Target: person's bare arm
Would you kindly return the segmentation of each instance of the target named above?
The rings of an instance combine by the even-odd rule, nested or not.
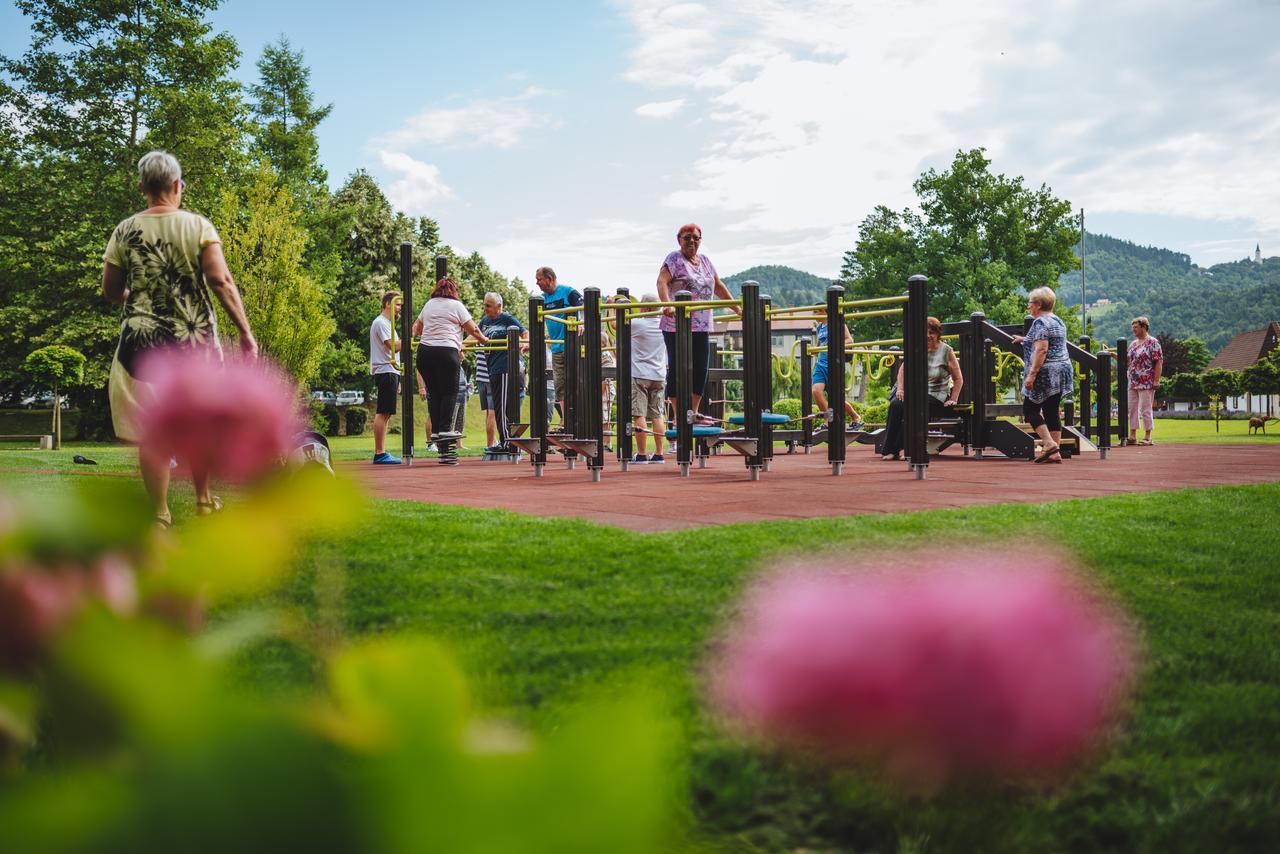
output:
[[[1032,359],[1024,385],[1028,389],[1033,388],[1035,379],[1044,362],[1047,355],[1048,343],[1047,339],[1039,339],[1033,342],[1033,348]]]
[[[717,274],[715,274],[714,285],[714,293],[722,299],[730,300],[734,299],[730,291]],[[741,304],[729,307],[733,311],[741,317]]]
[[[964,383],[963,375],[955,352],[953,350],[949,353],[948,362],[948,368],[952,381],[952,386],[949,397],[943,405],[954,405],[958,402]]]
[[[473,320],[467,320],[462,325],[463,330],[469,334],[480,343],[486,345],[490,343],[488,338],[483,334]]]
[[[422,374],[420,370],[415,369],[416,380],[417,380],[418,393],[421,399],[425,401],[427,394],[427,388]]]
[[[666,302],[671,301],[669,287],[672,277],[669,269],[668,269],[665,264],[661,267],[656,284],[659,302]],[[663,313],[669,315],[674,315],[675,309],[669,306],[663,308]]]
[[[424,324],[422,318],[416,318],[411,327],[411,334],[413,338],[417,338],[421,336]]]
[[[897,373],[896,386],[896,396],[898,400],[904,400],[904,395],[903,380],[904,374],[905,360],[899,364]]]
[[[127,277],[125,271],[109,262],[104,262],[102,281],[102,290],[104,297],[113,302],[122,303],[127,299],[129,291],[127,285]]]
[[[258,346],[249,325],[240,296],[224,257],[220,243],[210,243],[204,247],[201,253],[201,264],[205,280],[236,327],[239,334],[241,350],[246,355],[253,357],[258,356]]]
[[[1154,362],[1154,388],[1159,388],[1162,375],[1163,359],[1156,359]]]

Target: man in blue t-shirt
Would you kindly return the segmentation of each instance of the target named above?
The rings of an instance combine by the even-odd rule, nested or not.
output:
[[[563,412],[562,405],[567,384],[565,375],[566,369],[566,353],[564,343],[567,328],[558,315],[545,319],[546,335],[548,339],[560,342],[550,344],[557,411],[561,414],[563,425]],[[558,285],[553,268],[543,266],[535,271],[535,280],[544,297],[543,308],[548,310],[583,305],[582,295],[575,289],[567,285]]]
[[[487,450],[491,452],[504,453],[508,452],[509,423],[506,405],[509,383],[520,383],[520,365],[509,366],[506,350],[484,352],[480,357],[486,360],[490,399],[489,414],[493,417],[498,439],[497,443]],[[528,332],[516,317],[504,311],[502,297],[493,291],[485,294],[483,307],[484,313],[478,325],[482,333],[495,344],[505,344],[509,329],[518,329],[525,340]]]

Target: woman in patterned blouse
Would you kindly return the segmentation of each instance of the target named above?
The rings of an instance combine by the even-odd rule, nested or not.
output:
[[[137,366],[146,352],[163,347],[205,348],[219,359],[221,355],[211,291],[237,328],[240,347],[246,356],[256,357],[258,350],[237,289],[222,252],[220,239],[213,225],[204,217],[180,209],[184,186],[180,164],[172,154],[153,150],[139,160],[140,189],[149,207],[121,222],[113,231],[104,254],[102,289],[105,298],[124,305],[118,346],[110,369],[109,396],[114,430],[119,439],[135,443],[140,439],[136,423],[137,410],[150,400],[150,385],[137,379]],[[165,527],[172,523],[167,501],[171,460],[139,447],[139,461],[143,482],[154,503],[157,522]],[[221,508],[221,500],[210,494],[208,472],[192,471],[198,514],[205,515]]]
[[[1130,323],[1135,339],[1129,344],[1127,364],[1129,428],[1128,441],[1134,444],[1140,417],[1144,428],[1144,439],[1136,444],[1152,446],[1153,414],[1154,397],[1161,380],[1163,361],[1162,349],[1158,339],[1149,335],[1149,319],[1141,315]]]
[[[1062,397],[1074,389],[1074,375],[1066,343],[1066,330],[1064,322],[1052,312],[1057,299],[1052,289],[1040,286],[1028,295],[1028,310],[1034,319],[1025,336],[1015,335],[1012,340],[1023,345],[1025,370],[1023,387],[1024,399],[1023,408],[1024,418],[1034,428],[1042,443],[1041,453],[1033,458],[1035,463],[1060,463],[1061,424],[1059,410]]]

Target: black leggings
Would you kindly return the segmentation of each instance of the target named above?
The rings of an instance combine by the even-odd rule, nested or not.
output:
[[[692,395],[702,397],[708,375],[709,363],[709,332],[692,332],[693,373],[692,380]],[[667,355],[666,392],[667,397],[676,397],[676,336],[674,332],[662,331]]]
[[[890,399],[886,421],[885,433],[877,453],[884,454],[897,454],[902,452],[904,435],[905,403],[894,394]],[[931,395],[927,395],[929,422],[953,416],[954,410],[944,406],[943,402]],[[842,423],[844,418],[838,418],[836,423]]]
[[[1059,412],[1062,394],[1055,394],[1050,396],[1040,403],[1035,403],[1024,397],[1023,406],[1023,415],[1025,419],[1033,428],[1037,428],[1041,425],[1047,425],[1050,432],[1060,432],[1062,428]]]
[[[446,346],[428,346],[420,344],[417,351],[417,366],[425,381],[428,395],[428,411],[433,432],[447,432],[453,428],[455,411],[457,403],[458,379],[461,366],[461,354],[458,349]]]

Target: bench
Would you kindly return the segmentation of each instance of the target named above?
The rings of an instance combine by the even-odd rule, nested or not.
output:
[[[8,434],[6,435],[0,435],[0,442],[16,442],[23,441],[36,442],[39,448],[43,450],[49,450],[53,449],[53,442],[54,438],[52,434]]]

